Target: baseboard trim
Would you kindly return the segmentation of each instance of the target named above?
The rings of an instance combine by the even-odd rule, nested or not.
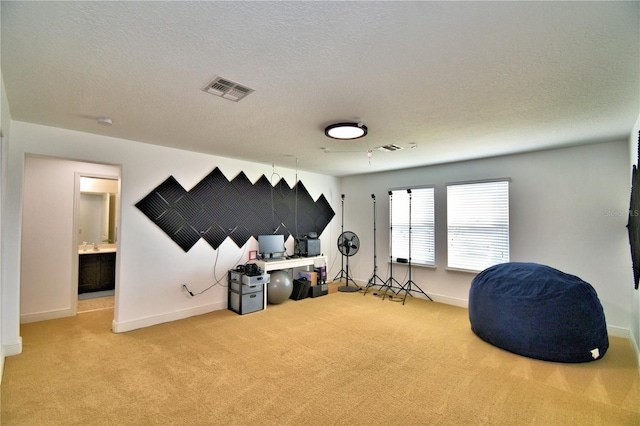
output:
[[[437,294],[430,293],[425,291],[425,293],[435,302],[455,306],[464,308],[468,309],[468,300],[450,297]],[[428,300],[425,296],[419,292],[412,291],[410,294],[414,297],[423,299]],[[400,293],[398,296],[404,297],[404,293]],[[412,296],[408,296],[409,299]]]
[[[609,336],[619,337],[623,338],[628,339],[634,352],[635,356],[636,366],[638,368],[638,372],[640,375],[640,349],[638,343],[635,339],[633,334],[630,329],[614,326],[607,326],[607,331]]]
[[[455,298],[447,296],[436,294],[430,293],[426,291],[424,292],[435,302],[456,306],[466,308],[468,308],[468,300],[464,299]],[[359,279],[353,281],[362,289],[366,288],[368,281],[364,281]],[[418,291],[410,291],[411,296],[420,298],[427,299],[425,296]],[[376,284],[372,286],[370,291],[381,288],[381,284]],[[340,285],[342,281],[333,281],[333,284]],[[402,297],[404,297],[404,293],[402,293]]]
[[[56,319],[73,316],[74,314],[70,308],[66,308],[64,309],[60,309],[48,311],[29,314],[24,314],[20,316],[20,323],[23,324],[41,321]]]
[[[468,300],[464,299],[454,298],[447,296],[426,293],[436,302],[466,308],[468,309]]]
[[[607,326],[607,331],[608,335],[616,337],[620,337],[625,338],[631,340],[631,334],[629,329],[615,326]]]
[[[2,384],[3,375],[4,371],[5,359],[7,356],[11,356],[18,355],[22,353],[22,337],[18,335],[18,341],[10,344],[6,344],[2,346],[2,355],[0,361],[0,384]]]
[[[3,353],[5,357],[7,356],[11,356],[18,355],[22,353],[22,338],[20,335],[17,342],[6,344],[3,345]]]
[[[117,333],[122,333],[173,321],[184,319],[195,316],[200,315],[227,308],[226,302],[217,302],[217,303],[199,306],[169,313],[153,316],[127,321],[119,322],[114,319],[112,322],[112,332]]]

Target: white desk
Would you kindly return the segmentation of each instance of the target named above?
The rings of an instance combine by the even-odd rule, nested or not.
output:
[[[267,272],[277,270],[289,269],[307,266],[326,266],[327,256],[315,256],[313,257],[303,257],[280,260],[269,261],[257,260],[255,262],[259,268],[261,268],[263,272]]]
[[[327,260],[327,256],[315,256],[313,257],[304,257],[270,261],[256,260],[255,263],[263,272],[267,273],[271,271],[298,268],[308,266],[326,266]],[[264,295],[264,307],[266,310],[267,304],[267,290],[268,284],[263,285]],[[296,277],[291,276],[292,280]]]

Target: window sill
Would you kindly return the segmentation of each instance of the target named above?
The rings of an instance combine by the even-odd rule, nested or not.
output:
[[[436,265],[429,265],[416,263],[412,262],[411,265],[412,267],[416,267],[432,269],[436,269]],[[408,261],[407,263],[398,262],[394,261],[393,262],[387,261],[388,265],[389,263],[393,263],[393,265],[407,266],[409,265]]]
[[[467,273],[472,274],[478,274],[483,271],[475,270],[473,270],[457,268],[453,268],[447,267],[445,270],[453,272]]]

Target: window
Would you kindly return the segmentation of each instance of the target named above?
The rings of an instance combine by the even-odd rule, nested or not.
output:
[[[447,224],[448,246],[448,267],[453,268],[481,271],[495,264],[509,262],[509,180],[461,184],[451,184],[447,186]]]
[[[402,258],[411,259],[412,264],[418,264],[430,266],[435,266],[434,211],[434,187],[417,188],[393,190],[389,192],[390,200],[390,251],[392,259]],[[411,253],[409,253],[409,239],[411,243]]]

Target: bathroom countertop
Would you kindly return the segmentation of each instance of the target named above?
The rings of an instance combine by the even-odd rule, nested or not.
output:
[[[98,250],[94,250],[93,245],[87,245],[85,250],[83,246],[79,246],[78,253],[79,255],[90,254],[116,253],[116,248],[115,244],[98,244]]]

